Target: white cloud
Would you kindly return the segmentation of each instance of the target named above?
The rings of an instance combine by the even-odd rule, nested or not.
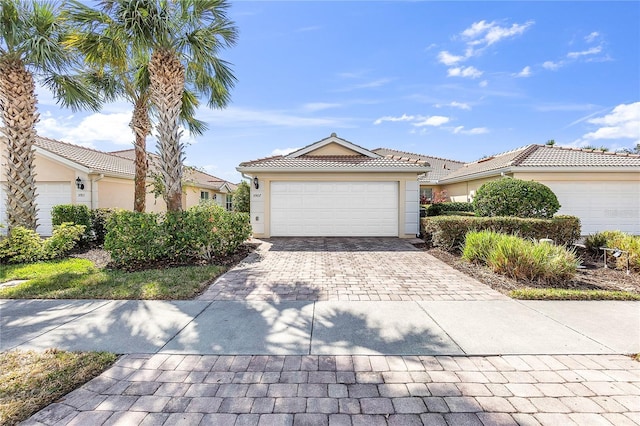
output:
[[[459,67],[452,68],[448,69],[448,76],[471,78],[473,79],[478,78],[482,76],[483,72],[472,66],[470,66],[465,68]]]
[[[442,125],[445,124],[450,121],[450,117],[440,116],[429,116],[431,117],[427,117],[422,120],[415,123],[411,123],[416,127],[420,127],[429,126],[437,127]]]
[[[76,119],[72,116],[60,119],[49,115],[38,123],[37,128],[40,134],[67,142],[91,147],[98,142],[108,142],[121,145],[129,145],[133,144],[135,137],[129,125],[131,118],[131,112],[123,112],[110,114],[96,113],[87,116],[78,123]]]
[[[550,70],[556,70],[563,66],[565,64],[561,61],[557,62],[550,61],[546,61],[542,64],[543,68]]]
[[[584,56],[595,55],[602,52],[602,46],[596,46],[586,50],[580,51],[569,52],[566,57],[574,59]]]
[[[588,123],[601,126],[597,129],[584,135],[583,139],[589,140],[612,139],[630,139],[634,141],[640,141],[640,102],[628,104],[622,104],[617,106],[607,115],[586,120]]]
[[[532,75],[530,66],[525,66],[520,72],[515,74],[516,77],[528,77]]]
[[[489,132],[489,129],[482,127],[470,128],[472,129],[466,130],[465,131],[464,126],[459,126],[452,129],[453,134],[474,135],[485,134]]]
[[[585,41],[588,43],[591,43],[598,39],[600,35],[599,32],[593,32],[591,33],[585,37]]]
[[[294,147],[296,148],[277,148],[273,150],[270,154],[270,156],[278,156],[282,155],[283,156],[296,151],[300,149],[299,147]]]
[[[447,51],[443,51],[439,52],[438,57],[439,62],[445,65],[449,66],[457,64],[457,63],[466,59],[466,57],[462,56],[458,56],[451,54]]]
[[[448,107],[456,108],[464,110],[471,110],[471,106],[469,104],[461,102],[453,101],[447,104],[437,104],[433,105],[437,108]]]
[[[329,103],[317,102],[315,103],[308,103],[303,105],[303,109],[307,111],[314,112],[324,110],[326,109],[337,108],[341,106],[341,104],[335,103]]]
[[[488,86],[488,84],[489,84],[487,80],[484,80],[479,83],[479,86],[483,88]]]
[[[322,29],[322,27],[317,25],[313,26],[311,26],[299,28],[294,31],[296,32],[305,32],[316,31]]]
[[[489,46],[502,40],[520,35],[533,25],[535,21],[528,21],[523,24],[514,23],[509,27],[503,27],[493,22],[488,23],[484,20],[479,22],[474,23],[468,28],[462,32],[462,36],[470,40],[468,43],[471,45],[484,45]]]
[[[416,116],[403,114],[402,116],[398,117],[390,116],[386,116],[376,119],[373,124],[378,125],[386,121],[392,122],[413,121],[417,119],[421,119],[423,117],[419,116]]]

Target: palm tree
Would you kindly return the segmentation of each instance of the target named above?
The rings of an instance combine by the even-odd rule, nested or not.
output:
[[[163,0],[113,0],[105,3],[121,16],[140,45],[149,47],[152,52],[149,64],[150,99],[156,110],[158,142],[162,176],[165,188],[164,198],[169,212],[182,210],[182,168],[184,156],[184,146],[181,142],[180,117],[183,106],[185,88],[189,88],[193,93],[207,97],[209,107],[223,108],[229,100],[229,89],[236,83],[229,64],[217,57],[221,48],[234,46],[237,36],[237,29],[225,14],[229,6],[226,0],[185,0],[174,2]]]
[[[59,102],[74,109],[88,107],[97,110],[100,102],[82,79],[71,77],[63,73],[78,64],[77,58],[67,52],[61,42],[65,31],[64,23],[57,14],[58,7],[55,3],[26,2],[19,0],[0,0],[0,108],[4,127],[2,131],[6,139],[7,155],[7,199],[6,212],[9,231],[16,226],[23,226],[35,230],[37,226],[37,211],[35,185],[34,146],[36,135],[35,125],[39,117],[36,106],[35,77],[39,77],[44,85],[50,88]]]
[[[196,94],[213,92],[211,105],[223,107],[228,100],[228,88],[235,82],[226,64],[214,57],[212,61],[221,64],[211,75],[202,75],[208,68],[202,66],[198,72],[190,72],[183,76],[182,88],[174,93],[179,96],[179,102],[175,102],[172,112],[179,111],[178,118],[166,116],[161,107],[157,107],[158,102],[150,103],[153,93],[149,57],[157,45],[154,36],[168,41],[168,46],[178,42],[172,39],[175,23],[181,21],[174,17],[179,8],[183,8],[181,17],[196,10],[211,8],[211,4],[202,1],[182,2],[178,5],[161,1],[102,1],[100,10],[93,9],[77,1],[72,0],[69,7],[71,19],[79,25],[79,30],[68,40],[68,44],[80,50],[90,63],[99,67],[99,81],[111,96],[122,96],[134,105],[133,116],[130,125],[135,134],[136,169],[135,182],[134,211],[145,211],[145,182],[147,175],[146,138],[151,132],[150,110],[158,116],[158,134],[167,134],[167,124],[183,123],[192,134],[201,135],[206,129],[205,124],[193,117],[199,102]],[[165,199],[169,210],[179,210],[181,206],[182,184],[182,146],[179,142],[179,127],[177,126],[170,143],[160,137],[161,168]],[[193,42],[197,48],[210,48],[212,41],[207,39],[200,40],[201,33],[191,33],[197,37]],[[214,27],[203,33],[217,42],[215,30],[219,27]],[[178,27],[181,35],[185,27]],[[180,52],[191,52],[188,48]],[[213,85],[213,90],[206,88]]]

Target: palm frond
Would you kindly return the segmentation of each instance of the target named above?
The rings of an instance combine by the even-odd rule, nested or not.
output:
[[[89,109],[98,111],[102,105],[103,101],[95,87],[86,79],[84,75],[65,75],[52,73],[44,78],[44,84],[53,92],[54,96],[59,103],[65,107],[68,107],[75,111],[82,109]]]

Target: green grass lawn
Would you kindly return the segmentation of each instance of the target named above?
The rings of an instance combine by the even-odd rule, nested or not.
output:
[[[117,270],[99,269],[89,260],[72,258],[68,259],[28,264],[8,265],[0,265],[0,283],[13,280],[29,280],[14,287],[0,288],[0,298],[94,299],[156,299],[160,300],[191,299],[205,289],[213,280],[226,271],[226,267],[214,265],[200,266],[187,266],[131,272],[126,272]]]
[[[597,290],[561,289],[557,288],[523,288],[521,289],[513,290],[509,292],[509,296],[516,299],[531,300],[627,300],[640,300],[640,294],[623,291]]]
[[[19,351],[0,352],[0,425],[11,425],[27,419],[41,409],[54,402],[64,395],[98,375],[111,365],[116,359],[116,355],[103,352],[70,352],[51,350],[42,353],[31,351]]]

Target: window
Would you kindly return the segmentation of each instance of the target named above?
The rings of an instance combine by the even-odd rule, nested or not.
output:
[[[225,206],[227,211],[231,211],[233,210],[232,199],[233,198],[231,194],[227,194],[226,197],[226,206]]]
[[[429,204],[432,202],[433,194],[433,188],[427,188],[421,187],[420,190],[420,204]]]
[[[209,198],[209,192],[207,191],[201,191],[200,194],[200,199],[203,200],[208,200]]]

